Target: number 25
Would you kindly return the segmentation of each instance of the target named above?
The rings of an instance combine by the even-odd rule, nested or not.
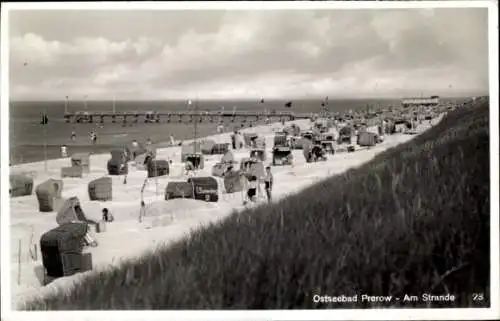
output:
[[[472,296],[472,300],[475,301],[483,301],[484,299],[484,295],[481,293],[474,293]]]

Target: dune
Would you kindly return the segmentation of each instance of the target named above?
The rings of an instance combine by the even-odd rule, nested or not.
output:
[[[135,258],[161,244],[169,244],[185,236],[193,230],[221,220],[228,216],[235,210],[244,210],[241,193],[222,194],[218,203],[207,203],[188,199],[165,201],[164,195],[167,182],[183,179],[183,175],[179,169],[176,177],[159,177],[155,179],[149,179],[144,192],[144,199],[146,203],[146,216],[140,224],[138,220],[140,208],[140,190],[147,175],[146,171],[131,166],[126,185],[121,177],[113,177],[113,200],[105,202],[90,201],[87,190],[87,185],[91,180],[107,175],[106,165],[110,155],[91,155],[90,164],[90,173],[81,178],[64,178],[63,198],[77,196],[86,215],[95,220],[100,219],[102,208],[107,207],[113,214],[115,221],[107,224],[105,233],[92,233],[99,245],[94,248],[84,249],[92,254],[93,268],[97,271],[118,265],[124,260]],[[42,286],[40,281],[43,274],[43,268],[39,251],[35,260],[30,250],[34,244],[39,244],[40,236],[47,231],[57,226],[54,213],[39,213],[36,195],[10,198],[11,214],[11,291],[14,306],[34,296],[43,295],[57,290],[70,288],[73,283],[92,271],[58,279],[46,286]],[[294,166],[272,167],[275,183],[273,198],[275,201],[298,192],[322,179],[335,175],[368,162],[381,152],[414,138],[415,135],[394,134],[386,137],[383,142],[371,148],[358,147],[355,153],[338,153],[332,156],[325,162],[306,163],[301,150],[293,150]],[[61,167],[69,166],[69,159],[48,160],[48,173],[44,173],[44,162],[39,162],[12,166],[10,171],[30,173],[34,179],[35,186],[49,178],[59,179]],[[268,159],[266,163],[270,163],[274,132],[283,126],[273,124],[268,126],[259,126],[242,130],[242,132],[254,131],[266,137]],[[171,147],[157,149],[157,159],[172,159],[176,168],[180,168],[181,147]],[[197,176],[209,176],[213,165],[220,160],[222,154],[205,157],[205,168],[196,173]],[[229,134],[225,133],[206,137],[217,142],[230,142]],[[250,154],[247,149],[233,151],[237,162]],[[310,126],[309,120],[297,120],[286,124],[295,123],[304,129]],[[420,125],[417,131],[422,132],[429,128],[430,124]],[[433,120],[433,125],[440,121],[441,116]]]

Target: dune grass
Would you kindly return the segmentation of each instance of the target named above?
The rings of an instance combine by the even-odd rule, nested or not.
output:
[[[490,188],[488,106],[484,104],[478,107],[461,109],[449,114],[438,125],[408,142],[384,152],[367,164],[316,184],[297,194],[272,205],[265,205],[232,215],[222,222],[198,231],[170,247],[154,250],[139,260],[126,262],[118,269],[96,272],[67,294],[57,294],[30,302],[24,309],[32,310],[47,309],[67,310],[82,309],[265,309],[379,307],[471,307],[488,306],[490,268],[489,245]],[[387,303],[313,303],[313,295],[391,295],[403,298],[404,294],[419,296],[424,293],[455,294],[455,302],[439,303],[394,301]],[[473,301],[472,293],[483,293],[482,301]]]

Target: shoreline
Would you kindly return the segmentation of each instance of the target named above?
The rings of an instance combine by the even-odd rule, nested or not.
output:
[[[283,127],[283,125],[279,122],[275,122],[267,124],[258,125],[251,127],[246,127],[238,130],[243,133],[246,132],[260,131],[267,128],[274,128],[278,126]],[[45,160],[40,160],[26,162],[13,163],[9,166],[11,170],[18,170],[22,173],[23,172],[22,167],[42,165],[43,167]],[[229,130],[218,133],[197,137],[196,140],[198,141],[210,139],[218,140],[223,136],[231,134],[235,130]],[[114,147],[116,148],[118,144],[101,144],[103,145],[97,145],[98,150],[99,148],[106,149],[106,151],[90,153],[91,158],[108,154],[110,149]],[[151,145],[156,148],[158,153],[161,150],[178,147],[178,145],[171,146],[169,140],[163,140]],[[54,162],[59,162],[71,159],[71,155],[78,152],[69,152],[66,158],[61,157],[47,158],[47,163]],[[192,143],[196,139],[193,138],[182,140],[183,144],[184,145]],[[60,145],[53,144],[52,146],[60,153]],[[285,126],[292,123],[296,123],[297,121],[289,121],[285,122]],[[90,145],[78,145],[92,148],[97,146],[88,144]],[[304,120],[299,120],[298,122],[304,122]],[[176,138],[176,142],[181,141]],[[43,145],[38,147],[43,148]],[[37,146],[36,144],[31,146]]]
[[[10,168],[18,168],[19,166],[43,163],[46,160],[39,156],[44,154],[44,144],[19,144],[11,147],[11,152],[10,157],[12,157],[12,151],[14,151],[14,155],[21,154],[21,156],[13,158],[16,161],[10,161]],[[68,159],[75,153],[88,153],[91,155],[101,155],[108,154],[111,149],[121,146],[125,146],[131,143],[133,139],[131,136],[126,142],[120,143],[107,142],[103,143],[92,144],[86,139],[74,142],[70,140],[66,145],[68,148]],[[216,133],[216,128],[203,130],[203,134],[195,139],[200,140],[211,139],[212,136],[216,137],[220,135],[226,135],[232,133],[239,123],[229,124],[233,126],[225,126],[224,131],[220,133]],[[60,149],[63,144],[58,144],[52,143],[47,145],[47,152],[48,156],[47,161],[57,161],[62,159]],[[257,123],[252,127],[244,127],[237,129],[242,132],[248,132],[254,130],[259,130],[260,127],[264,128],[277,125],[284,126],[279,122],[273,122],[266,125]],[[167,138],[152,143],[153,147],[164,149],[162,148],[179,147],[177,146],[171,146]],[[182,138],[193,136],[192,131],[190,135],[181,134],[176,137],[174,134],[176,142],[190,143],[194,141],[194,137],[185,139]],[[144,143],[146,139],[139,136],[137,140],[140,143]],[[30,151],[24,153],[27,157],[23,157],[23,153],[17,151],[24,149]],[[136,134],[139,130],[136,128],[131,134]],[[123,135],[127,136],[131,133],[124,131]],[[133,127],[125,127],[128,129]]]

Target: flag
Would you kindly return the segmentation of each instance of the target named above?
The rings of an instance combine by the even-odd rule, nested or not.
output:
[[[41,124],[44,125],[48,124],[48,117],[46,113],[43,113],[42,116]]]
[[[292,107],[292,101],[287,101],[289,102],[285,103],[285,107],[290,108]]]
[[[321,106],[324,107],[326,107],[328,104],[328,97],[327,95],[321,103]]]

